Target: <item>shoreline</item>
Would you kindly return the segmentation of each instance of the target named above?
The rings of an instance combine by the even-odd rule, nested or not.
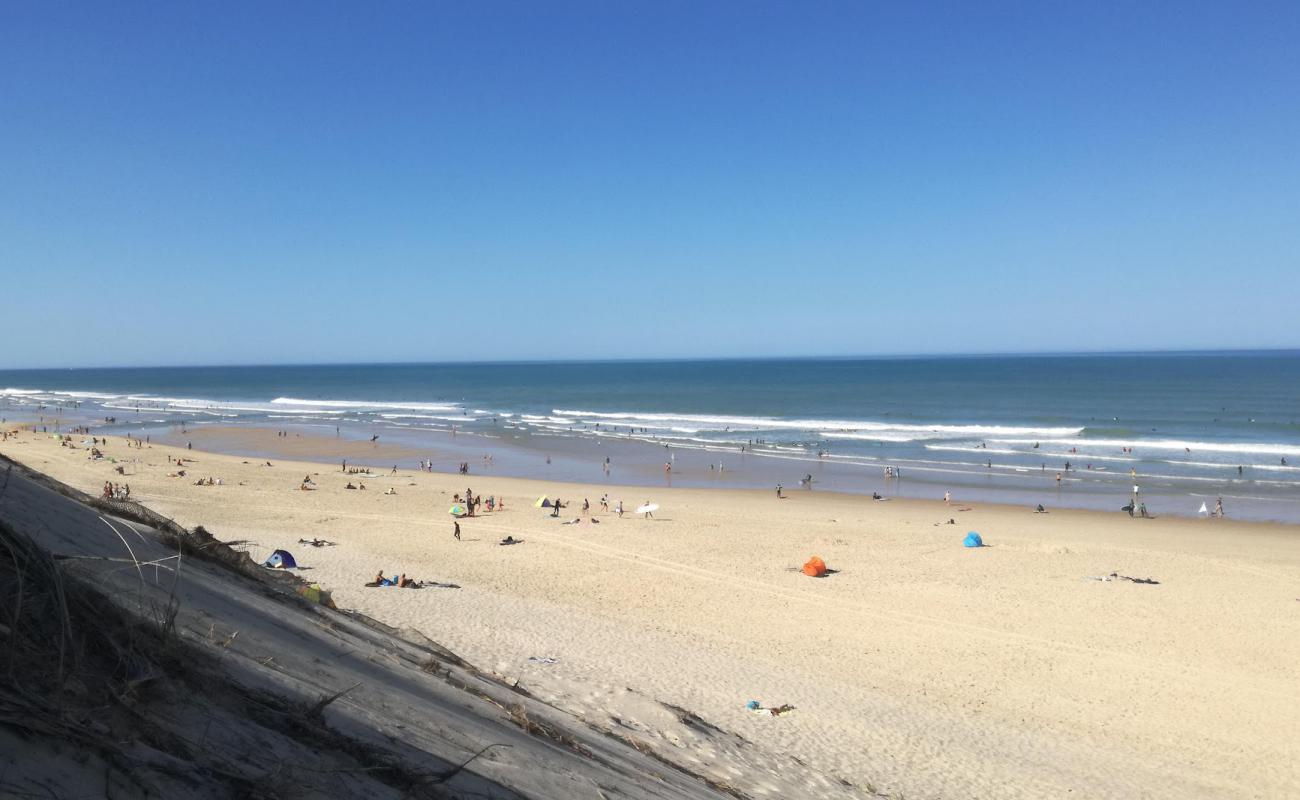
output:
[[[792,755],[823,773],[912,795],[1058,797],[1081,791],[1134,797],[1159,784],[1193,797],[1284,795],[1300,791],[1300,634],[1295,612],[1300,555],[1296,525],[1225,520],[1130,519],[1120,514],[971,504],[971,512],[949,511],[940,499],[883,501],[814,490],[779,502],[771,491],[681,488],[625,491],[629,508],[648,498],[662,505],[654,520],[594,512],[600,524],[561,525],[606,487],[473,474],[466,476],[403,470],[366,479],[368,491],[346,491],[338,463],[279,462],[264,467],[250,459],[167,447],[129,448],[116,436],[106,447],[127,475],[47,436],[20,434],[0,450],[34,469],[93,493],[106,480],[130,482],[133,498],[187,526],[199,524],[259,559],[286,548],[338,601],[393,626],[413,628],[562,709],[594,724],[641,724],[652,713],[644,698],[687,709],[779,756]],[[450,500],[467,485],[506,500],[506,510],[462,520],[463,541],[451,539]],[[377,569],[461,586],[415,592],[364,588]],[[222,477],[223,486],[199,486],[167,475],[172,456],[194,458],[193,475]],[[764,719],[743,710],[748,699],[797,706],[789,717]],[[531,505],[537,495],[557,493],[573,503],[558,521]],[[803,575],[798,567],[814,553],[839,572],[821,581]],[[965,550],[960,543],[967,530],[979,530],[989,547]],[[1154,585],[1088,580],[1113,573],[1159,582]],[[314,549],[296,542],[318,536],[338,544]],[[303,472],[312,472],[318,491],[299,491]],[[525,540],[521,547],[495,546],[507,534]],[[838,797],[830,786],[805,796]]]
[[[277,437],[275,429],[258,426],[207,426],[163,438],[158,444],[180,450],[179,439],[186,439],[200,443],[198,451],[220,456],[253,458],[267,457],[300,462],[300,466],[326,470],[332,460],[347,458],[352,466],[367,465],[380,472],[394,466],[409,473],[411,460],[425,458],[428,451],[382,440],[375,443],[312,434]],[[436,469],[431,474],[462,481],[523,481],[562,487],[563,491],[574,496],[584,491],[589,495],[596,491],[635,496],[676,491],[752,493],[756,497],[774,495],[774,489],[740,486],[701,486],[689,482],[681,486],[662,483],[605,483],[550,478],[543,475],[495,474],[493,466],[469,462],[470,472],[465,475]],[[965,513],[962,509],[979,507],[1002,512],[1033,512],[1030,506],[954,496],[950,505],[941,500],[902,495],[885,496],[879,501],[861,493],[819,488],[784,486],[786,496],[825,496],[859,502],[889,502],[916,512],[923,511]],[[1130,518],[1134,524],[1152,523],[1158,520],[1258,526],[1290,529],[1300,536],[1300,523],[1271,520],[1238,519],[1172,514],[1161,514],[1147,519]],[[1063,515],[1080,514],[1082,519],[1103,518],[1123,519],[1123,513],[1070,506],[1048,507],[1048,513]],[[453,463],[445,454],[435,452],[432,460],[435,468]],[[205,450],[202,445],[214,441],[230,449]]]
[[[1078,484],[1080,479],[1066,475],[1064,483],[1033,491],[998,483],[1019,477],[999,474],[984,476],[984,484],[946,483],[930,475],[909,469],[904,477],[889,480],[855,471],[845,474],[846,465],[822,461],[797,460],[789,481],[782,481],[773,456],[757,455],[731,460],[727,471],[712,471],[712,459],[718,452],[675,454],[671,475],[643,459],[629,464],[616,458],[610,471],[602,474],[597,457],[579,447],[580,456],[560,447],[554,456],[529,451],[521,455],[512,445],[473,434],[451,435],[444,432],[433,446],[412,443],[404,439],[381,438],[376,449],[362,439],[320,433],[317,426],[286,425],[287,438],[275,437],[275,429],[266,426],[207,424],[184,431],[168,430],[156,440],[177,447],[194,440],[217,453],[255,457],[290,457],[325,462],[345,456],[366,457],[373,448],[383,464],[411,467],[426,459],[450,472],[462,460],[470,466],[470,475],[481,474],[604,488],[609,491],[661,490],[673,488],[770,491],[780,482],[787,492],[804,492],[794,473],[814,475],[813,492],[869,498],[875,492],[888,499],[930,502],[950,490],[955,497],[967,493],[962,502],[1013,508],[1043,506],[1055,510],[1082,510],[1105,514],[1122,509],[1131,496]],[[1300,520],[1285,517],[1300,510],[1276,504],[1276,499],[1223,494],[1228,519],[1285,525],[1300,525]],[[1140,494],[1154,516],[1194,520],[1208,517],[1182,508],[1187,498],[1149,487]],[[1215,507],[1215,494],[1194,494],[1195,501]],[[492,467],[485,472],[482,454],[493,454]],[[1041,482],[1052,485],[1051,472],[1046,471]]]

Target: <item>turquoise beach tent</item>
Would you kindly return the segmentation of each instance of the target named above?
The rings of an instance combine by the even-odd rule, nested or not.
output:
[[[968,548],[984,547],[984,544],[980,535],[974,531],[969,531],[963,542],[963,545]]]

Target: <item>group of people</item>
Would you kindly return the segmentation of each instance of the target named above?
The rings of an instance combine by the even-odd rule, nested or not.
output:
[[[603,493],[599,501],[599,507],[606,512],[613,511],[620,519],[625,513],[624,504],[620,498],[611,509],[608,493]],[[557,497],[551,504],[552,511],[550,517],[559,517],[561,509],[568,506]],[[588,498],[584,498],[582,505],[582,513],[585,515],[589,514],[591,505]],[[646,518],[653,518],[653,510],[648,510],[643,512]],[[650,500],[646,500],[644,506],[649,507],[653,505]]]
[[[105,499],[129,500],[131,491],[128,483],[120,485],[106,481],[102,489],[101,497]]]
[[[489,512],[504,509],[504,503],[491,494],[485,501],[482,496],[474,493],[471,488],[467,487],[463,500],[460,494],[453,494],[453,502],[465,506],[467,516],[475,516],[477,510],[482,507]]]
[[[409,578],[403,573],[396,577],[390,578],[384,576],[381,569],[371,582],[365,585],[372,587],[385,586],[395,586],[401,588],[420,588],[422,582]]]

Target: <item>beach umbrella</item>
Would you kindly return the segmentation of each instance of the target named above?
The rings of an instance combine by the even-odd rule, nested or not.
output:
[[[449,513],[458,517],[466,516],[468,512],[465,506],[458,504],[450,506]]]
[[[659,509],[659,505],[655,503],[647,503],[635,509],[635,513],[642,514],[653,512]]]
[[[541,496],[535,501],[534,506],[538,508],[544,507],[548,505],[547,500],[547,496]]]

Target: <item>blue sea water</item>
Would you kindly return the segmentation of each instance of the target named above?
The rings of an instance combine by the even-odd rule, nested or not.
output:
[[[643,484],[668,478],[680,485],[793,486],[809,475],[814,487],[935,498],[948,489],[960,497],[1113,509],[1127,502],[1134,484],[1163,513],[1191,514],[1220,495],[1234,515],[1300,521],[1300,351],[1206,353],[902,358],[145,368],[0,371],[0,415],[15,419],[57,418],[62,426],[88,420],[105,432],[169,435],[207,425],[254,425],[359,438],[377,434],[438,455],[434,462],[448,466],[490,453],[494,470],[506,474]],[[607,456],[616,467],[607,473],[599,466]],[[885,479],[885,466],[901,477]]]

